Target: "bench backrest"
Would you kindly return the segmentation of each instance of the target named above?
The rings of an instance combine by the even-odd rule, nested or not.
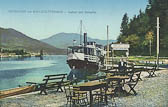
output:
[[[56,81],[60,82],[64,82],[63,81],[66,77],[67,74],[58,74],[54,75],[45,75],[45,79],[44,77],[43,82],[44,80],[46,85],[48,82],[48,81],[53,82],[58,82]]]
[[[145,70],[145,68],[143,67],[139,68],[135,68],[135,70],[134,68],[135,72],[140,72]]]

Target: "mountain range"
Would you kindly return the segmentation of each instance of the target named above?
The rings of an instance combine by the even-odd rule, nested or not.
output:
[[[72,46],[73,44],[73,40],[77,40],[76,41],[75,45],[79,45],[80,43],[80,34],[74,33],[60,33],[56,34],[48,38],[40,40],[42,41],[58,48],[66,49],[68,46]],[[88,37],[87,40],[90,41],[95,41],[97,44],[106,45],[107,41],[107,40],[94,39],[90,37]],[[109,40],[109,43],[116,42],[116,40]],[[83,38],[82,39],[83,41]]]
[[[51,54],[66,54],[66,49],[68,46],[72,46],[73,44],[73,40],[76,40],[76,43],[74,45],[78,45],[80,41],[80,34],[74,33],[59,33],[52,36],[48,38],[42,40],[38,40],[31,38],[30,37],[26,35],[21,32],[11,28],[5,29],[7,28],[1,28],[0,26],[0,48],[13,49],[23,49],[27,51],[28,52],[32,52],[37,53],[41,51],[39,50],[44,50],[44,53]],[[94,39],[90,37],[87,37],[88,41],[95,41],[97,44],[106,45],[106,42],[108,41],[104,40]],[[109,43],[114,42],[116,42],[116,40],[109,40]],[[83,38],[82,39],[83,41]]]
[[[28,52],[40,52],[40,50],[44,50],[44,53],[51,54],[65,54],[66,52],[66,50],[57,48],[41,41],[34,39],[33,39],[18,31],[14,29],[8,28],[10,29],[0,28],[0,46],[1,48],[14,49],[23,49],[27,51]]]

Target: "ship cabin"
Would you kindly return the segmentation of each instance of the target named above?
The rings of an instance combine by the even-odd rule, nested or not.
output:
[[[84,53],[84,48],[81,46],[69,46],[67,50],[67,52],[68,54],[73,53],[73,54],[76,53]]]
[[[72,54],[77,53],[84,53],[86,55],[100,56],[103,55],[103,51],[102,53],[103,49],[103,46],[101,45],[97,45],[96,42],[87,42],[87,45],[83,46],[79,45],[80,46],[72,46],[68,47],[67,52],[69,53],[67,54],[74,53]]]
[[[101,45],[97,45],[96,42],[88,42],[83,45],[85,46],[78,45],[80,46],[72,46],[68,47],[68,51],[67,49],[68,55],[68,59],[75,59],[86,60],[92,62],[97,62],[99,60],[98,57],[102,57],[103,55],[103,46]]]
[[[96,53],[96,42],[87,42],[87,44],[84,48],[84,53],[87,55],[94,55],[95,57]]]

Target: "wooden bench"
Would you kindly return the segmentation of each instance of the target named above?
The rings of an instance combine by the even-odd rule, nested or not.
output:
[[[61,92],[63,92],[62,86],[63,86],[65,81],[63,80],[65,79],[67,74],[57,74],[55,75],[45,75],[43,81],[45,82],[43,83],[37,83],[31,82],[27,82],[25,83],[31,84],[35,84],[39,87],[40,93],[41,95],[44,91],[44,93],[46,96],[47,94],[46,90],[53,89],[57,88],[56,89],[57,93],[60,89]]]

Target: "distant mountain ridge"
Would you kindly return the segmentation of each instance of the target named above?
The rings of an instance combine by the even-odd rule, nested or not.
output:
[[[41,51],[39,50],[44,50],[45,53],[50,54],[65,54],[66,52],[65,50],[56,48],[55,47],[48,44],[35,39],[33,39],[18,31],[14,29],[8,28],[10,29],[0,28],[0,47],[4,48],[13,49],[23,49],[29,52],[34,52],[36,53]]]
[[[58,48],[66,49],[68,46],[72,46],[73,44],[73,40],[75,40],[78,42],[74,45],[76,45],[80,43],[80,34],[74,33],[60,33],[56,34],[48,38],[40,40],[42,41]],[[88,37],[88,41],[95,41],[97,44],[106,45],[107,41],[108,40],[104,40],[94,39],[90,37]],[[116,40],[109,40],[110,44],[112,42],[116,42]],[[83,36],[82,39],[83,41]]]

